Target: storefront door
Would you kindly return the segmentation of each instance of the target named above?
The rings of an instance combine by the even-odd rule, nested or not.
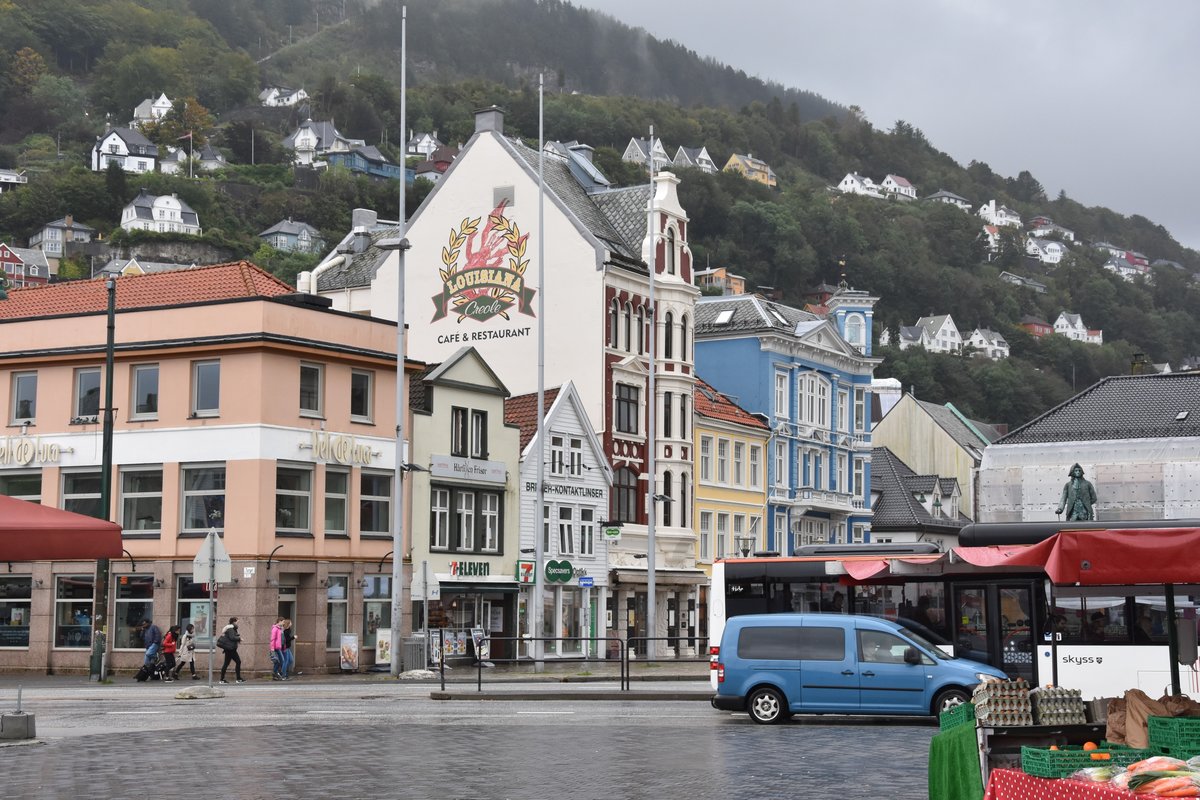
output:
[[[627,642],[636,655],[645,655],[647,651],[645,638],[647,634],[647,593],[642,591],[632,593],[627,600]]]

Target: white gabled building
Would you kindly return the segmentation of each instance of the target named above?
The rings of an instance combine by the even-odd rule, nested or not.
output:
[[[929,341],[924,345],[926,350],[945,353],[957,353],[961,352],[963,340],[958,329],[950,315],[935,315],[937,316],[921,317],[915,325],[924,329]]]
[[[141,230],[156,232],[178,232],[193,235],[200,235],[202,231],[196,212],[176,194],[158,196],[150,195],[144,187],[139,193],[122,211],[120,226],[126,231]]]
[[[308,99],[309,95],[303,88],[295,89],[279,86],[268,86],[259,93],[259,102],[266,107],[292,107]]]
[[[672,163],[676,168],[692,168],[699,169],[708,174],[715,174],[718,170],[704,145],[696,148],[682,146],[678,148]]]
[[[1088,329],[1081,319],[1081,315],[1062,311],[1052,326],[1055,333],[1080,342],[1099,345],[1103,343],[1103,330]]]
[[[939,191],[924,198],[927,201],[940,202],[946,204],[952,205],[966,212],[970,212],[971,204],[967,199],[946,190],[939,190]]]
[[[838,189],[845,194],[856,194],[880,198],[884,196],[878,187],[871,178],[852,172],[846,175],[838,185]]]
[[[1068,252],[1066,245],[1058,241],[1030,236],[1026,238],[1025,246],[1026,254],[1035,258],[1042,263],[1050,265],[1058,265]]]
[[[170,111],[173,105],[171,100],[163,93],[157,98],[146,98],[135,107],[132,120],[129,125],[133,127],[159,121]]]
[[[917,199],[917,192],[915,187],[904,177],[892,174],[888,174],[879,186],[888,195],[913,200]]]
[[[102,136],[98,137],[91,154],[91,170],[98,172],[105,171],[111,163],[116,163],[127,172],[142,173],[157,171],[158,148],[137,129],[116,127],[109,130]]]
[[[652,150],[656,171],[667,169],[671,166],[672,161],[663,144],[661,138],[656,137],[651,148],[650,140],[633,137],[629,142],[622,156],[622,160],[645,165],[648,160],[648,152]]]
[[[976,328],[965,343],[974,348],[977,353],[993,360],[997,360],[1010,357],[1010,346],[1000,333],[986,328]]]
[[[997,205],[996,199],[992,199],[979,207],[977,214],[990,225],[1002,226],[1021,227],[1021,218],[1016,212],[1004,205]]]

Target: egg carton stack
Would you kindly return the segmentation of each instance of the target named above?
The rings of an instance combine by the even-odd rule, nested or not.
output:
[[[1037,688],[1031,692],[1037,724],[1044,725],[1083,724],[1087,722],[1085,706],[1080,690],[1055,687]]]
[[[1021,726],[1030,726],[1034,724],[1028,683],[1023,679],[1001,681],[988,681],[977,686],[974,692],[972,701],[975,705],[976,719],[985,724],[998,727]]]

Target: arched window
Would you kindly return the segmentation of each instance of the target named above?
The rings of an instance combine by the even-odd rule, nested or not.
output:
[[[645,316],[644,307],[639,305],[637,312],[637,354],[645,354]]]
[[[680,327],[680,360],[685,361],[691,361],[688,347],[689,337],[689,318],[686,314],[681,318]]]
[[[687,473],[682,473],[680,477],[679,506],[679,527],[686,527],[688,523],[688,478]]]
[[[614,476],[613,507],[614,519],[623,522],[637,522],[637,477],[633,470],[627,467],[617,469]]]
[[[632,319],[632,308],[631,304],[627,302],[624,308],[624,338],[625,348],[627,352],[631,351],[632,345],[631,329]]]
[[[865,324],[863,316],[859,314],[851,314],[847,316],[845,324],[845,337],[847,342],[856,347],[862,348],[865,344]]]
[[[614,298],[611,304],[610,315],[609,345],[614,348],[619,347],[619,302]]]
[[[673,358],[673,336],[674,320],[672,312],[667,312],[664,319],[664,338],[663,359],[669,359]]]
[[[663,495],[666,499],[662,505],[662,524],[666,527],[672,526],[672,504],[671,499],[673,498],[672,487],[672,473],[669,471],[663,473]]]
[[[666,264],[667,272],[672,275],[676,274],[676,241],[674,228],[668,228],[666,247]]]

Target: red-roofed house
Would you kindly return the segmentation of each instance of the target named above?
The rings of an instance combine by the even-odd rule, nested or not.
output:
[[[765,460],[771,431],[764,419],[743,409],[731,398],[698,378],[694,396],[695,439],[698,443],[696,473],[694,521],[698,533],[697,554],[698,566],[709,571],[713,560],[762,550],[766,542],[763,522],[767,501]]]
[[[49,266],[44,254],[39,250],[13,247],[0,242],[0,276],[6,278],[10,287],[20,288],[45,284],[49,278]]]
[[[101,421],[104,410],[107,281],[77,281],[13,290],[0,304],[0,408],[8,431],[0,435],[0,494],[119,522],[130,559],[112,562],[112,620],[93,604],[94,561],[13,561],[6,575],[6,625],[0,628],[0,670],[79,671],[87,670],[92,632],[102,624],[110,627],[111,669],[132,671],[143,663],[143,646],[133,627],[147,616],[161,625],[195,623],[201,649],[211,646],[216,619],[241,618],[243,671],[266,673],[270,625],[280,613],[297,621],[297,662],[307,671],[339,670],[338,653],[325,647],[346,631],[361,632],[366,665],[374,644],[380,609],[390,609],[390,567],[382,565],[392,547],[392,490],[395,465],[395,323],[332,310],[327,300],[295,294],[290,286],[247,262],[114,278],[116,300],[113,387],[114,442],[110,513],[101,506]],[[192,579],[192,561],[212,528],[222,536],[237,582],[221,586],[218,608],[209,608],[207,591]]]
[[[901,176],[892,174],[888,174],[879,186],[886,194],[897,197],[914,200],[917,198],[917,192],[914,186],[905,178]]]
[[[572,382],[544,391],[546,441],[537,442],[537,393],[530,393],[505,400],[505,422],[520,428],[520,548],[526,573],[534,566],[538,535],[542,535],[543,564],[568,562],[571,570],[552,581],[550,570],[543,573],[546,579],[522,586],[523,595],[540,589],[544,608],[543,635],[562,639],[546,643],[546,656],[574,656],[603,654],[606,612],[618,606],[609,582],[608,506],[613,474],[605,456],[603,443],[590,423],[585,406]],[[537,510],[538,450],[544,462],[544,510],[540,515]],[[535,597],[524,597],[527,609]]]

